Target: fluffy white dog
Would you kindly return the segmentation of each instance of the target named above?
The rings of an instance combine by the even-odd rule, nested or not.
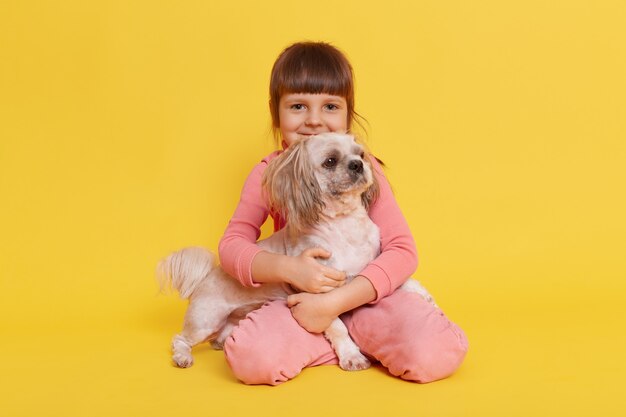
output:
[[[287,226],[257,244],[266,251],[295,256],[312,247],[321,247],[333,254],[329,259],[320,261],[335,269],[346,272],[348,279],[353,278],[380,253],[380,238],[378,229],[368,216],[367,206],[376,196],[377,186],[368,157],[352,135],[327,133],[304,138],[291,146],[272,161],[264,172],[263,185],[271,208],[288,219]],[[190,367],[193,362],[191,350],[194,345],[208,340],[218,350],[237,324],[248,313],[270,300],[283,299],[297,291],[285,284],[264,284],[256,288],[245,288],[216,265],[215,255],[201,248],[186,248],[162,260],[156,270],[163,289],[169,285],[179,291],[181,297],[190,301],[185,317],[183,332],[174,337],[172,343],[174,363],[180,367]],[[343,322],[338,317],[324,333],[338,356],[341,368],[345,370],[359,370],[368,368],[371,364],[351,339]],[[409,279],[400,289],[419,293],[434,305],[432,297],[416,280]]]

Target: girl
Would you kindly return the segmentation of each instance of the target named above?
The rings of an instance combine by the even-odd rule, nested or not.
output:
[[[304,367],[339,363],[332,347],[322,334],[334,318],[341,315],[353,339],[365,355],[380,362],[394,375],[407,380],[425,383],[450,376],[461,363],[467,351],[467,341],[463,331],[417,294],[402,291],[394,292],[417,268],[417,256],[414,241],[379,164],[373,160],[375,175],[379,185],[378,197],[370,206],[368,214],[381,231],[381,254],[354,279],[346,285],[344,273],[319,264],[315,258],[327,258],[333,255],[320,248],[312,248],[295,257],[264,252],[255,243],[260,235],[260,228],[270,214],[273,218],[275,231],[285,226],[285,220],[270,212],[261,191],[261,176],[269,162],[281,152],[277,151],[265,158],[254,168],[244,184],[240,202],[219,244],[219,254],[223,269],[246,286],[254,287],[271,282],[288,283],[302,292],[283,300],[269,302],[243,319],[224,344],[227,361],[238,379],[247,384],[280,384],[298,375]],[[349,132],[357,115],[354,106],[354,88],[352,68],[344,55],[334,47],[325,43],[306,42],[293,44],[282,52],[273,66],[270,83],[270,110],[275,134],[285,149],[301,137],[326,132]]]

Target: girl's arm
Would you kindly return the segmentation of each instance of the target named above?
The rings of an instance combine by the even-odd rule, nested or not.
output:
[[[303,328],[312,333],[320,333],[328,329],[332,321],[340,315],[364,304],[370,303],[376,299],[376,291],[370,280],[363,276],[357,276],[349,283],[328,293],[321,294],[297,293],[289,296],[287,302],[291,310],[294,317]]]
[[[221,266],[229,275],[239,280],[242,285],[249,287],[261,285],[253,281],[251,266],[253,260],[262,250],[255,244],[261,233],[261,227],[269,215],[269,211],[262,198],[261,185],[262,174],[267,164],[267,159],[256,165],[245,181],[237,207],[220,241],[218,249]]]
[[[418,265],[418,257],[414,239],[407,223],[400,209],[394,196],[389,183],[383,173],[382,168],[375,158],[371,158],[374,171],[380,187],[380,193],[378,199],[370,206],[369,215],[373,222],[379,227],[381,239],[381,254],[365,268],[360,274],[369,279],[376,291],[376,299],[372,302],[377,302],[394,291],[405,282],[415,271]]]
[[[244,184],[240,201],[219,244],[219,254],[222,267],[228,274],[236,278],[245,286],[258,286],[262,283],[287,283],[303,291],[314,293],[327,292],[345,283],[345,273],[319,264],[314,258],[326,258],[332,255],[321,248],[312,248],[303,252],[300,256],[294,257],[266,252],[255,244],[261,233],[260,228],[270,214],[262,194],[261,181],[263,172],[269,162],[277,153],[271,155],[255,167]]]
[[[285,282],[302,291],[309,293],[325,293],[345,284],[346,273],[323,265],[318,262],[315,258],[329,258],[332,254],[324,249],[315,247],[306,250],[299,255],[294,257],[262,251],[255,256],[252,263],[252,272],[255,282],[262,283],[278,283]]]

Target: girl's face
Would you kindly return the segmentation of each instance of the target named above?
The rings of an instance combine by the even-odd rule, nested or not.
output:
[[[286,145],[289,146],[303,136],[309,136],[321,133],[330,132],[345,133],[348,129],[348,116],[346,99],[342,97],[323,93],[319,94],[303,93],[289,93],[281,96],[278,111],[281,135]]]

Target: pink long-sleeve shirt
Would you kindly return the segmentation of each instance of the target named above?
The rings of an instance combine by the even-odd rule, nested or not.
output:
[[[380,194],[374,203],[370,205],[369,216],[380,229],[381,249],[380,255],[366,266],[360,274],[370,280],[377,294],[373,304],[390,294],[405,281],[417,268],[417,253],[414,240],[407,223],[394,197],[390,186],[384,175],[380,164],[372,157],[374,172],[380,187]],[[219,244],[219,255],[222,267],[230,275],[236,278],[245,286],[258,286],[252,275],[252,263],[256,255],[263,250],[255,244],[261,233],[260,229],[270,214],[274,221],[274,230],[280,230],[286,223],[274,213],[270,213],[267,202],[262,193],[261,181],[263,173],[269,162],[282,152],[276,151],[269,155],[256,165],[245,182],[239,203],[231,219]]]

